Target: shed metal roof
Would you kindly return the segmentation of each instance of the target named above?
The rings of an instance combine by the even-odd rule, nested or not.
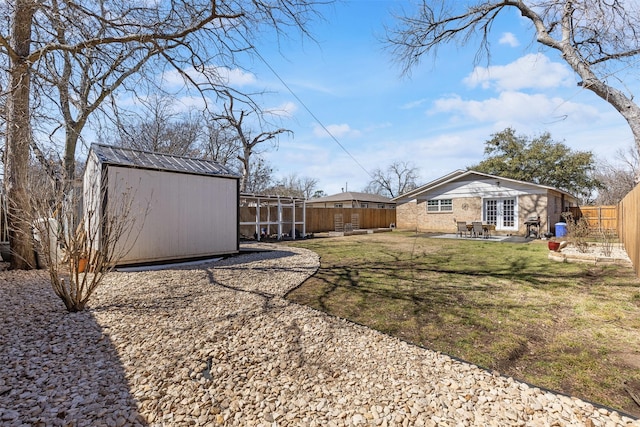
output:
[[[138,168],[204,175],[221,176],[239,178],[239,175],[229,168],[215,161],[166,154],[112,146],[95,143],[91,145],[91,149],[95,154],[100,162],[104,164]]]

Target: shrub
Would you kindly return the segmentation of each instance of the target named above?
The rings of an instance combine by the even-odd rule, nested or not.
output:
[[[567,224],[567,240],[576,246],[577,250],[582,253],[586,253],[588,250],[588,240],[590,232],[588,221],[582,217],[575,220],[570,212],[566,212],[561,215],[565,220]]]

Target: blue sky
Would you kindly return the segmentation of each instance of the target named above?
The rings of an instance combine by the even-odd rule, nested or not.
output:
[[[527,22],[515,13],[504,14],[494,27],[491,36],[491,63],[484,61],[474,67],[477,44],[442,46],[435,58],[427,57],[407,76],[401,76],[401,68],[381,42],[387,26],[394,26],[394,13],[412,9],[410,2],[397,0],[347,0],[323,9],[324,21],[317,21],[310,27],[316,41],[302,40],[294,34],[290,39],[263,39],[256,49],[280,78],[258,59],[248,64],[243,72],[233,71],[230,81],[243,91],[267,91],[261,100],[262,106],[282,112],[278,124],[293,131],[293,137],[282,137],[277,148],[264,153],[279,178],[293,173],[319,179],[318,188],[331,195],[342,190],[361,191],[371,179],[365,170],[385,168],[394,161],[410,161],[420,170],[419,185],[483,160],[484,142],[495,133],[512,126],[519,133],[532,136],[548,131],[556,141],[563,141],[573,149],[593,151],[598,157],[614,160],[617,151],[632,146],[633,139],[626,123],[610,105],[577,85],[579,79],[554,53],[543,49],[533,41],[533,34]],[[619,76],[632,88],[637,86],[636,77],[630,82],[622,72]],[[329,129],[340,145],[325,132],[323,126]],[[279,79],[283,80],[296,96],[291,94]],[[625,70],[631,76],[639,70]],[[322,123],[316,121],[306,108]]]

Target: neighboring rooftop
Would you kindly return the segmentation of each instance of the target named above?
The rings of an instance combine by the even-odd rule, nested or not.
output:
[[[99,161],[106,164],[147,169],[169,171],[202,175],[210,175],[239,177],[239,175],[229,168],[217,162],[210,160],[199,159],[173,155],[126,148],[93,143],[90,148],[96,155]]]

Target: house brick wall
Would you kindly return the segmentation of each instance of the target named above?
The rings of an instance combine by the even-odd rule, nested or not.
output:
[[[416,225],[421,223],[421,219],[418,212],[423,213],[422,209],[426,210],[425,201],[418,204],[415,200],[410,202],[397,205],[396,210],[396,228],[403,230],[416,230]],[[420,230],[419,225],[417,230]]]
[[[435,232],[456,233],[456,221],[464,221],[468,223],[482,220],[482,199],[478,197],[471,198],[460,198],[452,200],[453,211],[449,212],[427,212],[425,201],[414,201],[398,205],[396,209],[396,225],[398,229],[417,230],[423,232]],[[525,221],[532,217],[540,216],[541,222],[540,232],[548,231],[549,218],[547,213],[548,195],[544,194],[518,196],[518,230],[512,233],[523,236],[527,233]],[[554,217],[552,211],[551,225],[553,225]]]
[[[548,221],[547,216],[548,196],[545,194],[534,194],[530,195],[523,195],[518,198],[518,206],[519,210],[518,217],[518,229],[517,234],[522,235],[526,235],[526,226],[525,222],[530,218],[539,216],[541,221],[540,229],[543,233],[547,231]]]
[[[480,198],[460,198],[452,200],[452,206],[453,210],[449,212],[427,212],[426,201],[414,201],[407,203],[401,204],[396,207],[396,225],[398,229],[416,230],[416,223],[418,231],[427,232],[440,232],[455,233],[457,229],[456,221],[464,221],[469,222],[481,220],[482,206]]]

